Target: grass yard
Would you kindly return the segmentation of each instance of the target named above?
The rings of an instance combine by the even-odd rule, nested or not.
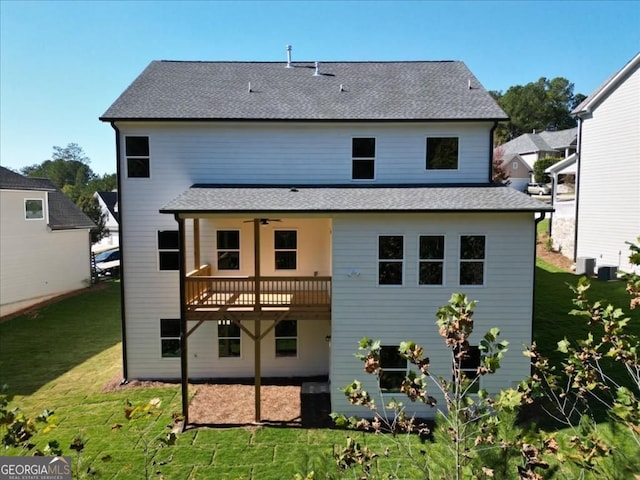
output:
[[[177,445],[160,449],[155,448],[155,440],[169,432],[173,413],[180,410],[180,387],[130,388],[106,393],[103,387],[120,374],[121,362],[119,283],[113,282],[100,289],[92,290],[41,309],[36,313],[17,317],[0,324],[0,384],[7,384],[10,406],[18,406],[29,416],[36,416],[45,408],[55,411],[57,427],[48,432],[40,431],[32,440],[41,450],[50,439],[58,440],[65,454],[73,457],[74,468],[79,465],[79,478],[126,479],[158,478],[171,479],[229,479],[274,480],[291,479],[298,473],[316,472],[315,479],[324,478],[323,472],[336,473],[331,452],[345,446],[345,436],[350,435],[381,453],[390,443],[390,437],[335,430],[266,427],[203,429],[188,431],[178,435]],[[577,277],[539,263],[537,278],[535,339],[543,352],[554,358],[555,343],[563,337],[575,338],[587,330],[566,313],[571,309],[571,293],[564,283],[576,283]],[[399,478],[425,478],[412,470],[406,453],[391,447],[389,457],[380,456],[379,463],[382,472],[395,472]],[[601,282],[593,280],[593,297],[603,297],[627,309],[628,299],[622,282]],[[124,415],[125,401],[145,405],[152,397],[161,399],[160,413],[129,422]],[[77,435],[85,440],[85,448],[79,459],[68,447]],[[640,334],[640,312],[634,312],[635,331]],[[11,455],[30,454],[13,448],[2,454]],[[559,478],[568,478],[566,472],[558,471]],[[411,444],[415,451],[419,441],[415,438]],[[357,478],[351,472],[344,478]]]

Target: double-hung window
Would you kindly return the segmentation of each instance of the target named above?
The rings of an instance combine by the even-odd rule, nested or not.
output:
[[[275,353],[276,357],[297,357],[297,320],[281,320],[275,327]]]
[[[240,329],[238,325],[228,320],[220,320],[217,327],[218,331],[218,356],[222,358],[227,357],[240,357],[241,351],[241,346]]]
[[[445,237],[441,235],[419,236],[419,285],[443,285],[445,241]]]
[[[237,230],[218,230],[216,235],[217,239],[217,270],[240,270],[240,232]]]
[[[426,170],[454,170],[458,169],[458,164],[459,142],[457,137],[427,137],[426,142]]]
[[[179,236],[179,231],[174,230],[157,231],[158,243],[159,267],[160,270],[179,270],[180,266],[180,258],[179,249],[180,245]]]
[[[369,180],[374,179],[375,169],[375,138],[352,138],[352,179],[357,180]]]
[[[160,322],[161,356],[164,358],[172,358],[180,356],[180,319],[161,319]]]
[[[125,139],[125,150],[127,162],[127,178],[150,178],[149,136],[127,136]]]
[[[460,239],[459,281],[459,285],[484,285],[485,279],[486,238],[484,235],[462,235]]]
[[[471,383],[468,388],[467,393],[477,393],[480,389],[480,377],[478,373],[478,368],[481,363],[481,353],[478,346],[468,346],[466,353],[459,361],[460,374],[468,379]]]
[[[399,235],[380,235],[378,239],[378,285],[403,285],[404,241],[403,236]]]
[[[401,356],[397,346],[381,346],[380,353],[380,362],[381,372],[379,376],[379,385],[382,393],[399,393],[401,386],[404,381],[408,371],[408,364],[406,359]]]
[[[293,230],[274,230],[274,237],[275,263],[275,270],[293,270],[297,269],[297,231]]]
[[[42,199],[25,199],[24,203],[25,207],[25,220],[39,220],[44,219],[44,203]]]

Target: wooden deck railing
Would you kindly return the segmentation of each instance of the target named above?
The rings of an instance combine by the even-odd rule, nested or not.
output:
[[[185,278],[185,290],[188,309],[209,308],[220,308],[255,307],[258,300],[261,307],[326,307],[330,306],[331,277],[260,277],[260,296],[256,300],[255,289],[256,277],[222,277],[202,275],[202,269],[198,269]]]

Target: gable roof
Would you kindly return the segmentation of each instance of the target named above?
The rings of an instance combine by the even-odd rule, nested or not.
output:
[[[514,161],[518,161],[528,172],[534,171],[527,161],[518,153],[511,152],[504,154],[501,165],[505,166]]]
[[[4,167],[0,167],[0,189],[9,190],[43,191],[48,193],[48,226],[53,230],[83,229],[94,228],[95,224],[70,199],[54,186],[49,179],[25,177]]]
[[[610,93],[626,78],[629,73],[640,67],[640,51],[621,69],[612,75],[581,103],[572,112],[573,115],[578,116],[589,113]]]
[[[99,119],[106,121],[129,120],[256,120],[357,121],[496,120],[506,120],[507,116],[464,64],[459,61],[383,62],[325,62],[318,65],[319,76],[313,63],[294,63],[290,69],[283,62],[218,62],[152,61]]]
[[[162,208],[159,213],[244,213],[249,215],[271,213],[372,213],[467,212],[529,212],[552,211],[552,207],[515,190],[502,185],[486,185],[482,186],[394,185],[359,186],[345,185],[308,185],[295,187],[276,185],[223,185],[195,184]]]
[[[119,214],[116,208],[117,206],[118,198],[117,191],[97,191],[96,193],[102,200],[106,206],[111,216],[119,223]]]
[[[542,151],[547,151],[562,150],[577,143],[577,127],[555,131],[545,131],[538,133],[529,133],[523,134],[501,145],[505,153],[515,153],[524,154]]]

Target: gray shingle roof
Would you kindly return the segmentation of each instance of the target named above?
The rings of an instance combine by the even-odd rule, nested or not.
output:
[[[286,68],[286,63],[274,62],[193,62],[153,61],[100,118],[104,121],[153,119],[198,120],[375,120],[506,120],[507,116],[463,63],[458,61],[410,62],[326,62],[319,65],[320,76],[314,76],[315,69],[312,63],[294,63],[294,68]]]
[[[552,211],[552,207],[513,189],[503,186],[361,186],[268,186],[196,184],[160,209],[160,213],[253,213],[368,212],[472,212],[486,211],[503,212],[528,211]]]
[[[11,171],[3,167],[0,167],[0,189],[13,190],[31,190],[44,191],[48,193],[48,209],[49,227],[53,230],[81,229],[90,228],[94,228],[95,224],[73,202],[54,186],[50,180],[39,178],[30,178]]]
[[[115,209],[118,201],[118,196],[117,191],[99,191],[95,193],[97,193],[102,199],[106,206],[109,211],[110,215],[119,223],[119,212]]]
[[[539,136],[550,146],[554,149],[563,149],[570,146],[575,146],[577,143],[577,127],[555,131],[546,131],[540,132]]]
[[[538,133],[531,133],[523,134],[502,145],[504,153],[516,153],[523,154],[542,151],[564,150],[564,148],[577,143],[577,127],[574,128],[556,131],[545,131]]]

